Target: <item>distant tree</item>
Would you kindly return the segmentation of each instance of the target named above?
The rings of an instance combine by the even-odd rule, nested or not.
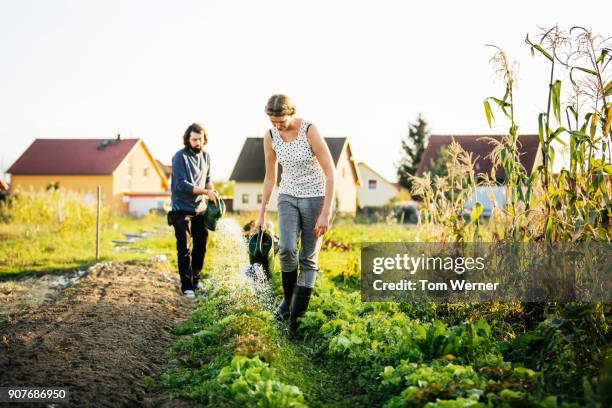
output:
[[[408,134],[405,139],[401,141],[401,149],[402,156],[397,168],[397,175],[399,184],[408,189],[411,189],[410,177],[416,174],[417,169],[429,139],[429,130],[425,120],[420,113],[415,123],[409,124]]]
[[[220,196],[233,196],[234,192],[234,187],[235,183],[234,181],[216,180],[213,183]]]
[[[431,161],[429,168],[430,174],[431,172],[432,180],[436,176],[440,177],[444,177],[448,175],[448,165],[451,159],[451,157],[447,146],[441,146],[437,153],[436,159]]]

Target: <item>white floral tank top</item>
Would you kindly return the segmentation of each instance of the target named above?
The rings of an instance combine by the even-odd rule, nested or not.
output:
[[[279,186],[279,194],[287,194],[296,197],[316,197],[325,195],[325,176],[323,171],[311,148],[306,135],[309,123],[303,119],[296,139],[290,142],[285,142],[281,137],[278,130],[275,126],[271,129],[272,141],[272,146],[278,161],[282,167],[281,180]]]

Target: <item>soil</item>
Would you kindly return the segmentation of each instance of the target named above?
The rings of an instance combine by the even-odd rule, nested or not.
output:
[[[163,260],[135,263],[107,263],[94,266],[87,275],[43,305],[12,316],[7,320],[0,319],[0,387],[17,386],[68,387],[70,406],[105,407],[134,406],[186,406],[187,402],[170,399],[167,395],[148,392],[145,383],[146,376],[153,376],[162,367],[162,357],[176,339],[170,330],[174,325],[188,316],[193,309],[193,300],[182,297],[178,289],[178,274]],[[24,407],[28,404],[21,403],[14,406]]]

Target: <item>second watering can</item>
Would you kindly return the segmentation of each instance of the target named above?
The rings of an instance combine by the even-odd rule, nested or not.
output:
[[[249,237],[248,245],[249,261],[252,264],[256,263],[261,264],[268,278],[275,271],[275,256],[278,251],[278,240],[269,230],[258,228],[256,232]]]

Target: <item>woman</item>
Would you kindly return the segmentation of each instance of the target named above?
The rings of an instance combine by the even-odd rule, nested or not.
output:
[[[314,125],[302,119],[294,117],[295,107],[287,95],[276,94],[269,98],[265,110],[273,126],[264,136],[264,147],[266,172],[264,181],[262,206],[257,224],[258,228],[265,226],[265,215],[277,178],[277,161],[281,163],[282,171],[278,199],[279,249],[284,297],[274,314],[278,320],[290,319],[289,332],[292,336],[297,330],[299,317],[306,311],[315,282],[318,266],[318,255],[321,247],[322,237],[329,228],[335,185],[335,181],[333,161],[327,144]],[[301,237],[301,247],[298,254],[297,241]],[[298,263],[300,272],[298,277]]]

